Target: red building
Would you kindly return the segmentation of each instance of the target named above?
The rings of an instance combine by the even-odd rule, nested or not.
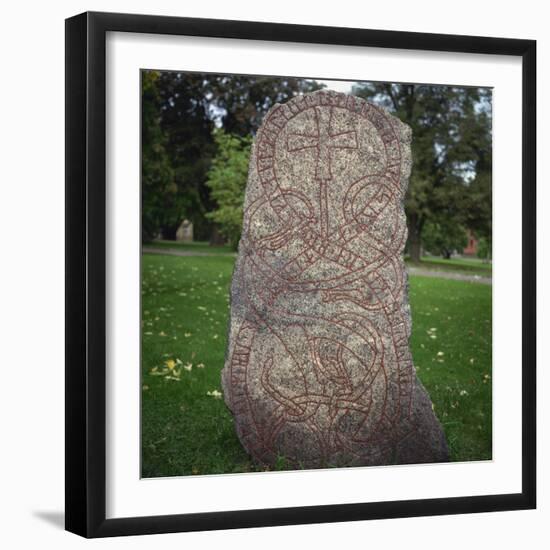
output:
[[[468,230],[468,242],[466,246],[463,250],[463,255],[474,256],[478,255],[477,254],[478,245],[478,241],[470,230]]]

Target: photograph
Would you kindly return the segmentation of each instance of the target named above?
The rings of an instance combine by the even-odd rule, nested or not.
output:
[[[3,547],[85,550],[98,543],[102,549],[297,550],[389,545],[409,550],[543,549],[550,521],[550,476],[539,475],[550,458],[550,408],[544,399],[550,353],[544,344],[550,301],[543,270],[550,265],[550,216],[544,214],[550,195],[549,137],[550,113],[543,98],[550,87],[550,34],[541,3],[530,0],[510,11],[474,0],[465,0],[452,11],[438,2],[311,2],[179,1],[42,2],[22,0],[4,8],[2,105],[5,260],[2,307],[7,376],[2,399]]]
[[[368,81],[352,81],[260,75],[203,73],[149,68],[141,70],[141,385],[140,390],[141,478],[150,478],[407,465],[493,460],[492,248],[493,88],[426,83]]]

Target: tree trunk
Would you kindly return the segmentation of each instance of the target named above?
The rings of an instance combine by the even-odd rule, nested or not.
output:
[[[421,248],[420,229],[417,215],[410,215],[408,219],[408,245],[410,258],[413,263],[419,263],[421,259]]]
[[[209,245],[212,246],[221,246],[226,244],[227,240],[220,232],[217,225],[213,225],[209,241]]]

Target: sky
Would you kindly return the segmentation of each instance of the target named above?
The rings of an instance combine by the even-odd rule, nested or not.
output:
[[[326,85],[327,89],[333,90],[339,92],[347,93],[351,92],[352,85],[357,83],[354,81],[326,80],[316,80],[317,82],[322,83]]]

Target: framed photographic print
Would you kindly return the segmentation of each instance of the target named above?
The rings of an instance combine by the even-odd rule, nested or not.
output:
[[[94,537],[526,509],[535,508],[535,181],[536,45],[534,41],[296,25],[85,12],[66,21],[66,529],[80,535]]]

